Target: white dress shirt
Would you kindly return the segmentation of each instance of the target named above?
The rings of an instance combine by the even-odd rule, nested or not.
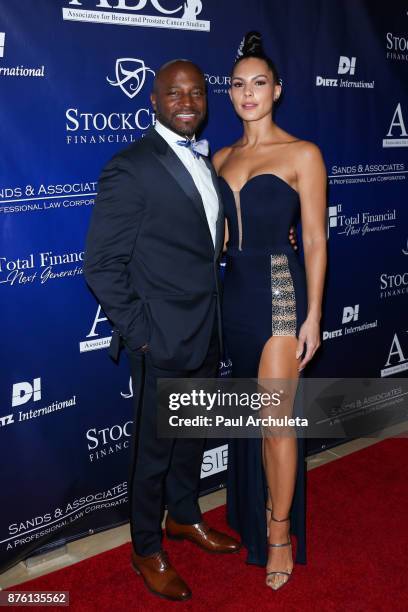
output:
[[[216,224],[219,212],[219,206],[218,197],[212,179],[211,171],[201,157],[196,157],[190,149],[186,147],[176,144],[178,140],[183,140],[183,137],[169,129],[156,120],[155,129],[166,141],[179,158],[190,174],[200,194],[203,204],[208,224],[214,245],[215,245],[216,228]]]

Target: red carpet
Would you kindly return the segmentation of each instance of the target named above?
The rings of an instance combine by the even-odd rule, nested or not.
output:
[[[273,592],[264,585],[264,569],[244,564],[245,553],[229,556],[207,554],[186,542],[165,542],[165,546],[178,570],[193,589],[193,599],[183,604],[167,602],[149,594],[131,568],[129,562],[130,544],[124,545],[70,567],[18,586],[18,590],[70,590],[71,609],[80,611],[136,610],[153,612],[157,610],[232,611],[334,611],[338,612],[375,611],[394,612],[408,609],[408,554],[407,481],[408,439],[390,439],[309,472],[308,507],[308,547],[309,561],[307,566],[296,566],[291,582],[278,592]],[[226,529],[223,506],[207,514],[208,521],[215,527]]]

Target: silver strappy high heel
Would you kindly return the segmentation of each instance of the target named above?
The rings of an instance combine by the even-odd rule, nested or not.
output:
[[[291,576],[293,570],[290,572],[282,570],[280,571],[272,571],[266,573],[266,582],[267,586],[270,586],[273,590],[277,590],[284,586],[289,580]],[[285,576],[288,578],[280,584],[272,584],[268,577],[275,575]],[[282,547],[293,546],[290,539],[290,535],[288,533],[288,541],[283,543],[269,543],[268,546],[274,548],[278,548]],[[277,519],[271,514],[271,520],[275,522],[283,522],[291,520],[289,517],[282,519]]]

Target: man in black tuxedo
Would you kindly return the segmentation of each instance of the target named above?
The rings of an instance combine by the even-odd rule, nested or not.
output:
[[[198,67],[186,60],[176,60],[164,65],[157,74],[151,99],[158,122],[143,138],[115,156],[103,170],[99,183],[99,190],[87,240],[84,271],[86,279],[114,326],[111,354],[116,357],[122,342],[130,359],[136,408],[131,486],[131,528],[133,547],[132,563],[151,591],[169,599],[184,600],[191,596],[191,591],[172,566],[162,548],[161,525],[164,503],[168,509],[166,531],[169,538],[187,539],[212,552],[235,552],[240,549],[237,540],[212,529],[203,521],[198,503],[198,492],[204,441],[199,439],[166,439],[157,437],[156,387],[158,378],[196,377],[207,378],[216,376],[219,358],[220,320],[218,261],[223,246],[224,218],[215,173],[210,162],[196,151],[205,149],[205,142],[196,143],[194,135],[206,116],[206,96],[204,75]]]

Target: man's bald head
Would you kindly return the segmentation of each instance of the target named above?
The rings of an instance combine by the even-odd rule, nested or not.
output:
[[[153,85],[153,92],[156,93],[157,92],[157,88],[162,78],[166,76],[166,73],[179,70],[183,70],[187,68],[193,69],[203,80],[205,82],[204,74],[200,67],[193,62],[187,59],[181,58],[177,58],[169,61],[163,64],[159,69],[156,74]]]
[[[164,125],[178,134],[191,138],[204,120],[206,113],[206,86],[204,74],[196,64],[186,59],[178,59],[165,63],[159,70],[155,78],[151,100],[157,119]]]

